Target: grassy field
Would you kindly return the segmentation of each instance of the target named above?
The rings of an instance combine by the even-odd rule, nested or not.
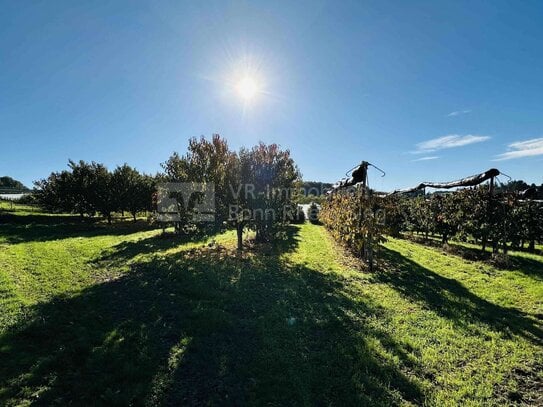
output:
[[[0,214],[0,405],[50,404],[155,405],[460,405],[543,405],[543,256],[512,253],[514,269],[499,270],[481,261],[472,261],[406,240],[390,239],[381,250],[381,263],[376,273],[360,272],[356,262],[341,252],[322,227],[309,224],[289,227],[284,240],[274,246],[253,248],[242,256],[236,256],[233,247],[235,238],[232,232],[191,241],[161,236],[161,231],[151,230],[143,223],[114,225],[86,224],[71,216],[52,216],[26,208]]]

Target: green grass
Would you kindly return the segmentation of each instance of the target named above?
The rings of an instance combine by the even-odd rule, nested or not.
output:
[[[543,256],[529,255],[529,263],[516,262],[514,270],[498,270],[485,263],[468,260],[405,240],[392,239],[382,247],[380,269],[373,273],[363,272],[335,245],[322,227],[309,224],[290,227],[283,242],[235,256],[233,232],[187,242],[164,236],[142,224],[82,224],[76,219],[15,211],[0,226],[0,405],[50,404],[155,405],[401,405],[474,405],[541,404],[542,374]]]
[[[25,205],[17,203],[18,202],[4,200],[0,200],[0,215],[7,213],[15,214],[18,216],[23,216],[29,214],[34,214],[39,213],[43,215],[48,215],[41,210],[37,207],[29,205]]]

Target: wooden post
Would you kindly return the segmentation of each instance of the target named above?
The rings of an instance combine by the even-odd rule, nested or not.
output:
[[[364,259],[369,266],[370,271],[374,270],[373,269],[373,247],[372,243],[373,239],[372,235],[371,226],[370,226],[364,242],[362,250]],[[370,200],[370,194],[368,190],[368,177],[367,173],[368,163],[364,161],[360,165],[364,167],[364,175],[362,183],[362,190],[363,192],[360,198],[361,205],[361,209],[365,207],[364,200]],[[368,211],[364,211],[361,216],[371,216]],[[361,218],[360,225],[365,221],[367,222],[369,221]],[[371,222],[373,221],[369,220]]]
[[[489,185],[489,191],[490,195],[493,195],[494,193],[494,178],[496,177],[491,177]]]

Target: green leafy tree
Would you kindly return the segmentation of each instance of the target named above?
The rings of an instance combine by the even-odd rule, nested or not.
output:
[[[209,141],[203,137],[190,139],[187,154],[182,156],[175,152],[162,166],[164,169],[167,180],[171,182],[184,182],[213,183],[215,190],[215,200],[216,220],[215,227],[219,228],[223,226],[228,217],[229,204],[232,198],[231,187],[235,178],[238,156],[230,150],[227,141],[215,133]]]
[[[301,175],[290,154],[290,150],[283,150],[276,144],[267,145],[261,142],[250,150],[241,150],[239,155],[241,163],[241,180],[244,185],[250,185],[253,191],[245,201],[252,214],[252,225],[256,232],[256,241],[262,242],[272,239],[278,228],[291,220],[295,216],[293,194],[296,184],[300,180]]]
[[[403,197],[399,195],[389,195],[382,199],[383,210],[385,211],[386,231],[392,236],[399,236],[402,229],[406,229],[406,211],[409,209],[407,205],[407,200]]]
[[[116,204],[116,209],[124,213],[126,211],[130,213],[135,223],[138,212],[147,211],[152,210],[152,197],[155,187],[155,180],[152,176],[139,173],[138,171],[127,164],[116,168],[112,175],[113,190],[115,194]]]
[[[82,218],[84,215],[93,216],[96,211],[93,205],[94,193],[91,188],[94,182],[95,172],[92,164],[87,163],[82,160],[76,162],[69,160],[68,166],[71,172],[69,190],[61,192],[68,195],[71,202],[71,212],[79,213]]]
[[[528,242],[528,248],[531,252],[535,252],[535,243],[543,241],[543,205],[541,202],[527,201],[522,206],[521,224],[524,226],[523,231],[524,232],[523,236],[524,240]]]
[[[117,197],[115,193],[113,182],[113,176],[103,164],[93,162],[90,164],[91,174],[89,182],[87,186],[88,190],[84,192],[87,198],[93,213],[95,211],[99,213],[107,219],[108,224],[112,224],[112,214],[117,208]]]
[[[73,181],[71,172],[65,170],[61,172],[54,172],[49,175],[49,177],[34,182],[34,193],[36,201],[43,209],[52,212],[73,212],[74,207],[72,193],[72,185]]]

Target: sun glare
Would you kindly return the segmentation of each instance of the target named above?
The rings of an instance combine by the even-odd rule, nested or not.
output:
[[[236,88],[239,94],[242,98],[246,100],[250,100],[254,98],[259,91],[259,87],[257,83],[252,77],[246,76],[239,81]]]

